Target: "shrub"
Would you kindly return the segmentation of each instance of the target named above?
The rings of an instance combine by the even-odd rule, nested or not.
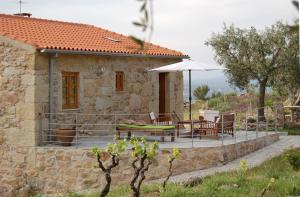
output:
[[[269,195],[269,191],[270,191],[272,186],[273,186],[275,182],[275,178],[271,178],[267,185],[262,191],[259,195],[259,197],[267,196],[267,197],[271,195]]]
[[[291,165],[294,170],[299,171],[300,169],[300,152],[296,150],[290,150],[286,152],[286,157],[290,165]]]
[[[210,89],[209,88],[207,85],[201,85],[203,86],[199,86],[193,91],[193,95],[199,100],[205,100],[207,99],[207,95]]]
[[[223,96],[220,97],[210,98],[212,99],[208,100],[208,106],[209,108],[223,112],[228,110],[229,109],[227,101],[226,103]]]
[[[219,91],[215,91],[213,92],[212,93],[211,98],[218,98],[223,96],[223,94]]]
[[[272,108],[274,103],[272,99],[268,98],[270,99],[266,99],[265,104],[265,106],[267,106],[271,108]]]
[[[248,166],[246,161],[244,160],[240,160],[240,165],[238,170],[237,171],[237,175],[239,183],[244,182],[246,179],[246,173],[248,169]]]
[[[172,169],[173,164],[174,160],[179,158],[180,154],[180,153],[179,149],[175,148],[173,148],[172,153],[169,157],[168,159],[169,165],[169,173],[165,180],[164,179],[163,186],[163,191],[165,191],[166,184],[168,181],[173,172]]]
[[[231,92],[224,94],[225,96],[230,97],[236,97],[237,95],[237,93],[235,92]]]
[[[106,181],[106,184],[102,190],[100,194],[100,197],[104,197],[108,194],[110,190],[111,180],[111,170],[117,166],[119,165],[119,157],[120,153],[124,152],[126,148],[126,140],[116,140],[114,141],[116,142],[107,144],[107,146],[103,150],[98,148],[98,147],[93,148],[92,152],[96,155],[98,163],[99,168],[104,172]],[[111,164],[107,166],[104,165],[104,163],[107,159],[109,156],[111,160]]]

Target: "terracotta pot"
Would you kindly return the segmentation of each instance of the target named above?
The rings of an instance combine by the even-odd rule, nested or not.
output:
[[[75,135],[76,135],[76,130],[74,129],[58,129],[56,132],[56,139],[60,142],[62,146],[71,146]]]

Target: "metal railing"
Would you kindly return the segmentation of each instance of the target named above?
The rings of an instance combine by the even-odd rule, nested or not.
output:
[[[227,113],[220,113],[219,120],[213,121],[201,121],[196,119],[191,121],[183,121],[184,113],[155,114],[158,116],[172,117],[171,129],[162,129],[159,124],[154,125],[150,128],[138,129],[119,130],[120,125],[126,123],[130,125],[151,125],[149,114],[94,114],[72,113],[56,113],[52,114],[52,122],[49,122],[50,113],[40,114],[40,146],[60,146],[69,145],[77,147],[81,147],[104,146],[108,143],[113,141],[114,137],[119,134],[119,138],[127,138],[131,135],[140,136],[145,136],[150,141],[159,140],[161,146],[166,148],[173,147],[204,147],[217,146],[229,144],[234,144],[242,141],[259,138],[267,135],[271,132],[276,132],[279,126],[277,122],[277,116],[276,112],[266,109],[263,115],[261,115],[245,112],[234,113],[234,120],[226,120]]]

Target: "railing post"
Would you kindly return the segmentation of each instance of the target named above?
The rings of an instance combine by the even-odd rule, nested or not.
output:
[[[75,141],[76,139],[75,145],[77,149],[78,143],[78,138],[77,125],[77,113],[75,113]]]
[[[266,116],[266,130],[268,133],[269,129],[269,125],[268,116]]]
[[[191,119],[190,128],[190,129],[192,137],[192,149],[194,146],[194,135],[193,126],[193,122]]]
[[[221,122],[222,136],[222,147],[224,144],[224,119],[223,112],[221,116],[222,120]]]
[[[277,125],[278,127],[277,123],[278,119],[278,115],[277,106],[275,108],[275,124],[274,122],[275,126],[275,130],[277,133],[278,130]]]
[[[234,143],[236,144],[236,126],[237,124],[236,123],[237,119],[236,116],[237,118],[236,113],[234,113],[233,127]]]
[[[39,140],[38,145],[41,146],[44,144],[43,141],[43,125],[42,121],[43,121],[42,113],[40,113],[38,114],[39,118],[39,127],[40,125],[39,134]]]
[[[116,120],[116,114],[114,114],[114,123],[115,135],[117,135],[117,126],[116,123],[117,125]]]
[[[259,120],[259,112],[260,108],[258,108],[257,112],[256,125],[256,138],[258,138],[258,134]]]
[[[246,127],[245,125],[246,129],[246,140],[248,140],[247,133],[248,135],[248,113],[246,111]]]

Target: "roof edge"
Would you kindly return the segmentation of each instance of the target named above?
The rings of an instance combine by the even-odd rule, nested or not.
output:
[[[38,50],[42,53],[57,54],[69,54],[86,55],[90,55],[107,56],[111,56],[126,57],[130,57],[149,58],[166,58],[183,59],[189,59],[190,57],[185,55],[181,56],[162,55],[156,55],[138,54],[121,53],[105,52],[87,51],[66,50],[61,50],[45,49],[42,49]]]

